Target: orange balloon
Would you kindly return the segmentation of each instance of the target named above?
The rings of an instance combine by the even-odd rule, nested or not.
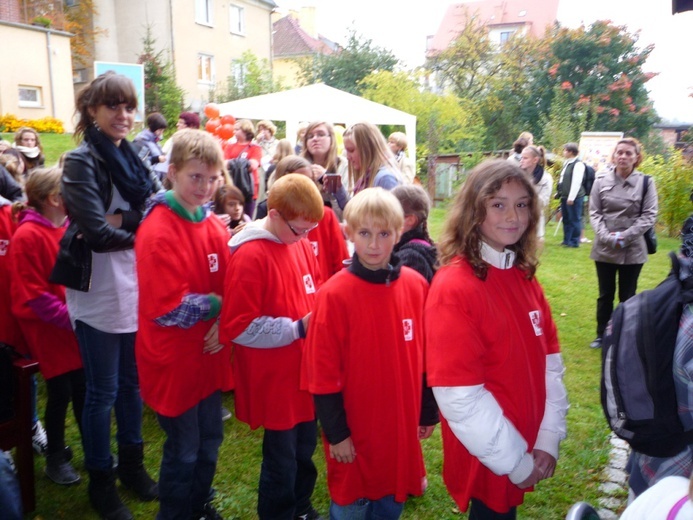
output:
[[[218,130],[217,135],[222,138],[222,139],[227,140],[233,137],[235,132],[233,126],[229,124],[222,124]]]
[[[208,103],[204,108],[204,112],[207,117],[211,119],[218,118],[220,114],[220,112],[217,104],[213,103]]]
[[[221,116],[221,124],[224,125],[224,124],[235,125],[236,121],[236,119],[231,115],[223,115],[225,116]]]
[[[220,120],[215,118],[216,119],[211,119],[206,122],[205,127],[206,131],[213,134],[217,132],[216,131],[221,125],[221,124]]]

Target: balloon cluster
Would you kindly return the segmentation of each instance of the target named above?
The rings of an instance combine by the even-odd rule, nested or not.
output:
[[[233,137],[235,132],[234,127],[236,121],[234,117],[230,115],[225,115],[220,117],[220,113],[218,105],[214,103],[208,103],[204,108],[204,112],[208,119],[205,125],[206,131],[224,140],[227,140]]]

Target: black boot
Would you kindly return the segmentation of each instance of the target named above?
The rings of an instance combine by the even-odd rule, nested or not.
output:
[[[135,520],[129,509],[123,504],[118,495],[116,487],[115,474],[112,469],[107,471],[89,470],[89,482],[88,491],[90,502],[92,506],[103,520]]]
[[[131,490],[143,501],[151,501],[158,498],[158,484],[147,473],[143,464],[143,444],[136,444],[132,445],[119,445],[118,451],[119,457],[117,472],[123,486]]]
[[[48,453],[46,456],[46,463],[45,472],[48,477],[54,482],[61,485],[69,485],[79,483],[80,477],[73,466],[72,466],[68,457],[67,446],[56,453]]]

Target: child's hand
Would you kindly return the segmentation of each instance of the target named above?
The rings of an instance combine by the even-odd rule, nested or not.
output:
[[[535,458],[534,462],[534,466],[532,471],[530,475],[523,481],[516,485],[521,489],[525,489],[535,485],[541,480],[542,480],[543,470],[537,466],[537,461]]]
[[[419,426],[418,429],[418,438],[421,440],[429,438],[432,434],[435,429],[435,425],[431,425],[433,426]]]
[[[302,319],[304,329],[307,333],[308,330],[311,314],[312,313],[307,313]]]
[[[204,338],[204,343],[203,352],[209,354],[214,354],[222,350],[224,345],[219,343],[218,325],[218,321],[215,321],[211,328],[207,333]]]
[[[226,214],[217,214],[217,217],[221,220],[224,225],[228,227],[231,221],[231,219],[230,215]]]
[[[329,449],[330,457],[341,463],[351,463],[355,460],[356,454],[354,446],[351,437],[350,437],[335,445],[330,444]]]
[[[533,454],[535,465],[542,473],[541,480],[546,479],[552,477],[554,473],[556,465],[556,459],[550,454],[542,450],[534,449]]]

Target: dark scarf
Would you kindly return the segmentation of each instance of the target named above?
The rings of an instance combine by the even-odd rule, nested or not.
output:
[[[538,163],[532,173],[533,179],[534,184],[539,184],[543,176],[544,172],[544,168],[539,164]]]
[[[363,266],[359,260],[358,256],[355,253],[352,258],[351,263],[348,267],[349,271],[365,281],[372,283],[388,285],[399,278],[402,265],[400,260],[394,253],[391,257],[387,268],[373,271]]]
[[[118,148],[110,139],[97,129],[95,125],[90,125],[85,132],[85,141],[93,147],[104,160],[113,173],[112,181],[120,194],[134,209],[141,208],[153,190],[153,186],[147,169],[130,144],[126,139],[122,139]]]

